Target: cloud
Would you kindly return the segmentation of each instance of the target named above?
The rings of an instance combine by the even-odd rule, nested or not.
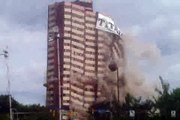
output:
[[[172,83],[170,85],[174,87],[179,87],[180,81],[180,73],[179,75],[180,71],[180,62],[175,64],[171,66],[169,66],[169,67],[164,74],[165,79],[170,83]]]
[[[178,0],[161,0],[161,3],[166,7],[180,7],[180,1]]]
[[[166,25],[167,27],[168,22],[167,18],[163,15],[158,15],[157,17],[150,22],[149,27],[154,30],[161,29],[162,30]]]
[[[45,84],[45,65],[44,63],[40,63],[36,62],[34,63],[29,63],[29,65],[18,67],[14,65],[12,66],[14,67],[10,67],[9,77],[11,82],[11,90],[12,96],[20,102],[25,103],[31,104],[35,103],[46,104],[42,101],[42,96],[45,96],[45,88],[43,85],[44,82]],[[6,76],[2,75],[1,77],[0,75],[1,81],[1,85],[3,85],[0,90],[2,91],[1,93],[7,94],[7,80]],[[4,72],[5,74],[7,73],[5,72]],[[25,93],[27,94],[24,94]],[[45,100],[45,97],[44,98]]]
[[[42,97],[34,97],[33,92],[37,96],[45,96],[45,89],[43,85],[45,79],[46,65],[46,29],[41,29],[35,25],[34,24],[34,29],[31,29],[32,26],[24,26],[17,24],[15,24],[2,18],[0,18],[0,26],[2,26],[0,29],[1,36],[0,37],[0,49],[1,51],[8,46],[9,55],[9,59],[8,61],[10,70],[9,74],[11,82],[11,87],[13,95],[19,102],[26,103],[39,103],[44,104],[44,101],[42,101]],[[0,89],[0,93],[7,94],[7,83],[6,70],[5,61],[2,56],[0,71],[0,81],[1,85]]]
[[[17,69],[13,69],[11,72],[12,74],[11,79],[12,77],[12,92],[15,97],[19,101],[23,100],[24,103],[34,103],[30,101],[34,101],[36,104],[42,97],[43,96],[45,96],[45,86],[44,88],[43,84],[45,81],[45,65],[44,63],[40,63],[36,62],[37,63],[31,63],[28,65]],[[26,93],[26,96],[25,94],[20,94],[21,93]],[[44,104],[42,101],[39,103]],[[42,96],[40,98],[36,96]],[[21,97],[19,98],[19,96],[21,95]],[[27,99],[25,100],[24,101],[23,99]],[[21,99],[20,98],[23,98]]]
[[[49,2],[49,0],[30,0],[32,1],[24,0],[15,0],[17,1],[11,0],[1,0],[0,3],[0,17],[4,17],[5,18],[12,23],[17,24],[24,26],[31,25],[39,25],[39,27],[41,27],[46,26],[47,10],[47,6]]]
[[[135,25],[133,26],[129,29],[126,31],[133,32],[130,34],[133,34],[135,36],[139,36],[143,31],[142,32],[143,28],[139,25]]]
[[[24,101],[23,104],[36,104],[34,103],[38,104],[41,103],[41,105],[45,103],[46,98],[44,94],[40,94],[42,93],[42,90],[41,92],[33,91],[23,91],[19,92],[14,92],[14,96],[13,97],[18,101]],[[44,92],[45,92],[44,90],[43,93]]]
[[[169,34],[169,36],[173,39],[175,43],[179,43],[180,45],[180,29],[176,29],[178,30],[172,30]]]
[[[180,23],[179,18],[180,20],[180,15],[176,13],[175,13],[171,15],[171,22],[174,27],[180,27]]]

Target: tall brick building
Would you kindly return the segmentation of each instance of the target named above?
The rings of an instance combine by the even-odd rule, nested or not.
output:
[[[49,109],[54,112],[54,114],[57,120],[64,120],[68,119],[66,115],[67,111],[74,110],[78,113],[77,118],[84,120],[83,112],[88,110],[89,107],[96,101],[98,97],[102,96],[97,83],[97,79],[104,77],[104,71],[106,68],[106,64],[104,58],[105,50],[108,46],[104,41],[105,38],[104,33],[110,35],[114,38],[119,38],[118,36],[119,32],[118,31],[119,29],[112,25],[114,24],[107,24],[102,20],[99,21],[101,25],[108,26],[115,29],[117,33],[111,33],[107,31],[105,32],[97,28],[97,24],[99,13],[93,11],[93,5],[91,0],[77,0],[73,2],[60,2],[49,5],[48,10],[48,36],[47,43],[48,47],[47,64],[47,82],[45,85],[47,88],[47,95],[46,104]],[[115,52],[120,56],[122,55],[118,47],[119,42],[115,42],[113,50]]]

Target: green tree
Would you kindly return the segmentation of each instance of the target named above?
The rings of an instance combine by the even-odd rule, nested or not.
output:
[[[173,110],[175,110],[177,115],[177,119],[179,120],[180,118],[180,88],[176,88],[176,90],[175,88],[171,94],[171,99],[172,103],[171,101],[172,104],[171,105]]]
[[[46,107],[42,106],[39,104],[28,105],[24,105],[18,102],[13,98],[12,99],[12,108],[17,110],[15,111],[18,112],[27,112],[28,114],[24,116],[24,119],[31,120],[48,120],[50,116],[48,109]],[[0,95],[0,120],[8,120],[9,114],[9,99],[8,95]]]
[[[161,82],[162,90],[157,89],[155,90],[159,93],[159,97],[155,99],[156,105],[156,109],[157,107],[160,111],[160,114],[162,119],[166,119],[168,120],[168,118],[170,115],[170,105],[172,101],[171,100],[170,94],[169,91],[169,84],[165,82],[164,81],[162,77],[160,76],[159,78]]]
[[[157,89],[155,90],[159,93],[159,97],[155,99],[156,104],[155,105],[156,108],[160,110],[161,119],[166,120],[172,119],[171,118],[171,111],[174,110],[176,111],[177,115],[176,119],[180,119],[180,114],[179,116],[180,110],[180,88],[178,88],[174,89],[171,93],[169,89],[170,88],[169,84],[164,81],[162,77],[159,77],[159,78],[161,82],[162,90]]]

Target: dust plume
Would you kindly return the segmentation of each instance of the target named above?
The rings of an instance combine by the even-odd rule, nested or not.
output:
[[[134,96],[141,96],[145,98],[149,97],[155,94],[155,86],[154,86],[150,84],[152,80],[146,76],[145,75],[145,71],[141,68],[141,64],[146,63],[148,67],[153,66],[154,66],[160,62],[161,58],[160,50],[158,48],[155,44],[151,43],[145,43],[132,37],[128,36],[123,36],[122,38],[124,42],[124,46],[126,57],[125,73],[125,77],[127,84],[127,88],[128,92]]]
[[[161,58],[160,51],[156,45],[152,43],[144,43],[132,37],[123,35],[120,39],[116,37],[109,36],[105,33],[105,42],[104,40],[105,48],[104,61],[106,64],[105,73],[104,78],[97,78],[99,79],[99,83],[103,93],[107,100],[113,99],[113,96],[116,100],[118,98],[121,103],[125,102],[125,98],[127,94],[128,93],[136,97],[140,96],[146,99],[146,98],[150,97],[155,94],[155,86],[154,86],[150,84],[151,80],[151,79],[146,76],[145,73],[141,67],[141,64],[146,64],[150,66],[152,65],[156,65],[160,59]],[[116,70],[110,70],[110,65],[114,64],[116,68],[114,69]],[[117,84],[120,84],[119,85],[119,93],[118,90]],[[119,83],[118,83],[117,76],[118,75]],[[117,73],[117,68],[118,70],[118,74]]]

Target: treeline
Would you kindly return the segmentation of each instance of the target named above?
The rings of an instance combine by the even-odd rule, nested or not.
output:
[[[156,89],[157,94],[158,92],[158,97],[152,97],[152,99],[142,100],[141,97],[137,98],[134,97],[129,94],[126,97],[126,103],[122,104],[119,104],[115,98],[114,99],[113,101],[98,103],[94,104],[89,111],[89,120],[180,120],[180,88],[177,88],[171,91],[170,91],[168,83],[164,82],[164,81],[161,76],[160,78],[162,87],[162,90]]]
[[[20,103],[13,98],[12,99],[12,105],[13,117],[14,119],[12,120],[48,120],[50,117],[50,115],[47,108],[44,106],[39,105],[41,104],[25,105],[24,105]],[[9,120],[9,96],[7,95],[0,95],[0,120]]]
[[[14,111],[23,112],[41,112],[45,110],[45,107],[40,105],[41,104],[26,105],[24,105],[18,102],[13,98],[12,99],[12,109],[16,110]],[[9,111],[9,96],[7,95],[0,95],[0,113],[8,113]]]
[[[158,95],[158,97],[152,97],[152,99],[142,100],[141,97],[137,98],[134,97],[129,94],[126,97],[126,103],[122,104],[119,104],[117,100],[114,97],[114,100],[107,102],[97,103],[92,105],[88,112],[89,114],[89,120],[180,120],[180,88],[177,88],[171,91],[170,91],[168,83],[164,82],[164,80],[160,77],[162,88],[162,90],[156,89],[156,91]],[[52,113],[50,113],[48,109],[44,106],[39,105],[35,104],[31,105],[24,105],[18,102],[13,98],[12,99],[12,105],[14,116],[14,120],[50,120],[54,119]],[[9,100],[8,95],[0,95],[0,120],[9,120]],[[19,114],[19,117],[18,115],[14,113],[22,113],[21,112],[25,113],[24,115]]]

